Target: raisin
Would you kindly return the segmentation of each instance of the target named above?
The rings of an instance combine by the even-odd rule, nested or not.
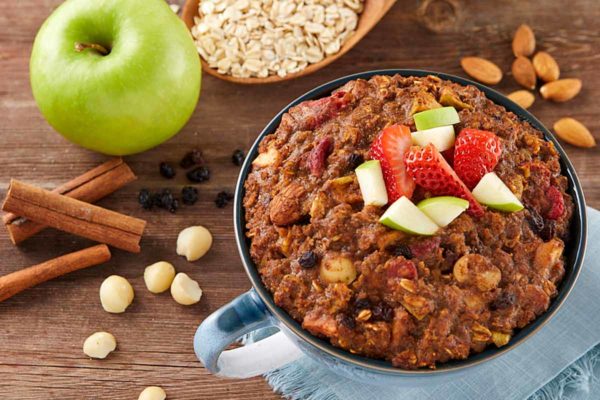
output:
[[[198,199],[198,190],[194,187],[190,186],[186,186],[182,188],[182,202],[187,205],[192,205],[196,203]]]
[[[174,214],[179,207],[179,202],[177,199],[173,199],[169,206],[168,211]]]
[[[349,329],[355,329],[356,325],[354,318],[346,314],[341,314],[339,317],[339,323]]]
[[[181,167],[185,169],[190,168],[195,165],[200,165],[204,164],[204,161],[203,156],[201,151],[197,149],[194,149],[186,154],[182,159],[179,164]]]
[[[372,314],[373,318],[384,321],[389,322],[393,319],[393,310],[390,306],[385,303],[380,303],[373,307],[371,311],[372,311]]]
[[[411,250],[408,245],[404,244],[399,244],[392,249],[392,253],[396,256],[402,256],[406,258],[406,259],[410,259],[414,257]]]
[[[148,210],[153,208],[153,200],[149,190],[145,189],[141,189],[138,195],[138,201],[142,206],[143,208]]]
[[[229,201],[233,200],[234,196],[234,195],[228,192],[224,191],[218,193],[216,199],[215,198],[215,203],[218,208],[224,208],[229,202]]]
[[[312,251],[308,251],[304,253],[298,258],[298,261],[301,267],[307,269],[313,268],[316,264],[317,262],[317,258],[316,254]]]
[[[210,179],[210,171],[207,167],[203,166],[188,171],[186,175],[188,179],[189,180],[196,183],[200,183],[206,181]]]
[[[490,307],[491,310],[502,310],[507,308],[513,305],[516,301],[516,297],[514,293],[507,292],[503,292],[495,298],[496,299],[491,302]]]
[[[547,220],[543,228],[539,233],[540,238],[546,242],[550,240],[555,236],[556,232],[556,225],[554,221],[548,220]]]
[[[352,153],[348,158],[348,166],[349,170],[353,170],[355,169],[364,162],[364,157],[361,155],[357,153]]]
[[[370,301],[366,298],[359,298],[354,301],[354,307],[355,307],[357,311],[364,309],[368,309],[372,306],[371,305]]]
[[[236,166],[240,166],[243,164],[245,157],[245,155],[243,151],[239,149],[238,149],[234,151],[232,155],[232,161]]]
[[[166,162],[161,162],[159,166],[159,171],[161,175],[165,178],[170,179],[172,179],[176,174],[174,167],[170,164]]]
[[[532,208],[528,208],[529,214],[527,217],[527,221],[532,231],[536,234],[540,234],[540,233],[544,228],[544,221],[543,219],[536,210]]]
[[[163,189],[159,194],[158,198],[155,198],[155,204],[159,207],[167,210],[171,210],[173,207],[173,203],[176,201],[173,196],[170,190],[168,189]]]

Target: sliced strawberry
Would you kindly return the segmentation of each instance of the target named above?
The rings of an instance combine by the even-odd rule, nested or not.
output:
[[[446,150],[441,152],[441,153],[451,167],[454,163],[454,147],[451,148]]]
[[[493,171],[499,160],[502,152],[502,145],[499,138],[493,132],[473,129],[463,129],[456,138],[454,156],[454,169],[456,173],[463,181],[469,189],[473,189],[486,173]]]
[[[392,203],[401,197],[405,196],[410,199],[413,193],[415,187],[415,183],[411,177],[407,174],[404,158],[412,143],[410,130],[407,126],[401,125],[393,125],[383,129],[371,145],[370,154],[372,158],[380,161],[382,169],[388,197],[389,203]]]
[[[459,197],[469,201],[469,207],[468,212],[472,215],[478,217],[483,215],[484,211],[482,207],[436,148],[431,143],[424,147],[415,146],[411,147],[405,158],[407,171],[417,184],[435,195],[449,195]]]

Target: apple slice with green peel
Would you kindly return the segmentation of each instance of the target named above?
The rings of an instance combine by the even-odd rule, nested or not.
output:
[[[453,125],[461,121],[455,108],[450,106],[451,107],[445,107],[432,109],[420,112],[413,115],[414,122],[418,131],[427,130],[433,128],[449,125]]]
[[[365,205],[371,205],[382,206],[388,203],[388,197],[382,171],[380,161],[376,160],[371,160],[365,162],[355,169],[356,174],[363,199]]]
[[[439,226],[444,227],[449,224],[467,209],[469,205],[468,201],[457,197],[449,196],[441,196],[437,197],[434,197],[423,200],[416,207],[425,214]]]
[[[426,235],[432,235],[436,233],[439,228],[437,224],[433,221],[413,204],[407,197],[403,196],[392,204],[381,217],[379,221],[382,224],[390,228],[403,231],[411,234]]]
[[[472,192],[477,201],[488,206],[488,207],[503,211],[513,212],[522,210],[524,207],[520,201],[504,183],[494,172],[489,172],[483,176]]]
[[[425,146],[431,142],[440,152],[450,149],[454,146],[455,138],[455,133],[453,124],[414,132],[411,133],[413,145]]]

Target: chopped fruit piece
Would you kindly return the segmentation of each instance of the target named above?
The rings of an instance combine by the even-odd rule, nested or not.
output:
[[[444,227],[451,223],[456,218],[469,207],[468,201],[457,197],[449,196],[442,196],[438,197],[433,197],[422,201],[416,206],[439,226]]]
[[[440,153],[442,154],[442,155],[446,160],[450,166],[453,166],[454,162],[454,148],[451,148],[447,150]]]
[[[320,278],[327,283],[337,283],[339,282],[349,284],[356,279],[357,272],[352,260],[343,256],[331,256],[327,255],[323,260],[320,266]]]
[[[416,279],[418,275],[418,272],[415,263],[402,257],[398,257],[390,260],[386,265],[387,269],[387,277],[390,278]]]
[[[326,162],[327,158],[333,150],[333,140],[329,137],[325,137],[321,139],[311,151],[308,158],[308,164],[311,174],[315,176],[321,176],[326,167]]]
[[[382,206],[388,203],[388,197],[381,167],[380,161],[376,160],[370,160],[360,165],[355,171],[365,205],[371,205]]]
[[[414,258],[420,259],[424,259],[429,256],[434,255],[437,250],[440,246],[441,240],[439,236],[435,236],[433,237],[424,239],[416,241],[414,241],[409,245],[410,251]]]
[[[447,195],[459,197],[468,201],[469,205],[468,212],[472,215],[478,217],[483,215],[484,211],[480,205],[469,190],[452,169],[448,163],[432,144],[423,147],[413,146],[406,156],[406,167],[408,172],[418,185],[429,191],[435,195]]]
[[[443,107],[424,111],[414,114],[413,118],[418,131],[449,125],[453,125],[461,121],[455,107]]]
[[[436,233],[439,228],[435,223],[415,206],[407,197],[403,196],[389,207],[379,220],[380,223],[391,228],[413,234],[426,235],[432,235]]]
[[[413,144],[421,146],[425,146],[430,143],[431,143],[441,152],[454,147],[455,137],[454,127],[451,125],[444,126],[415,132],[411,133]]]
[[[289,110],[289,114],[298,124],[297,130],[313,130],[320,126],[337,115],[348,106],[352,99],[352,94],[344,91],[338,91],[330,96],[315,100],[303,102]]]
[[[524,208],[520,201],[504,183],[493,171],[484,176],[473,190],[473,196],[480,202],[491,208],[510,212],[519,211]]]
[[[462,129],[456,140],[454,155],[454,168],[456,173],[463,181],[469,189],[472,189],[486,173],[493,171],[499,160],[502,152],[502,145],[499,138],[495,134],[491,132],[473,129]]]
[[[393,125],[384,129],[377,137],[371,146],[370,153],[372,158],[380,161],[388,197],[388,202],[393,202],[403,196],[410,198],[412,195],[415,187],[415,183],[407,173],[404,158],[412,143],[410,130],[407,126],[401,125]]]
[[[550,209],[547,214],[546,217],[551,220],[557,220],[563,215],[565,208],[564,199],[560,191],[554,186],[550,186],[546,191],[546,195],[548,200],[550,201],[551,205]]]

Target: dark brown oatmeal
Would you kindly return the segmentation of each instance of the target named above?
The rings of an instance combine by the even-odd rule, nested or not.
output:
[[[390,360],[394,366],[409,369],[428,367],[454,359],[462,359],[491,345],[504,346],[516,329],[522,328],[546,311],[564,274],[563,252],[573,211],[573,201],[567,192],[567,178],[561,175],[559,156],[551,142],[545,141],[540,132],[489,100],[475,87],[458,85],[432,76],[424,78],[375,76],[368,81],[358,80],[347,83],[330,97],[303,103],[289,110],[275,133],[266,137],[260,145],[260,152],[246,181],[244,204],[252,258],[275,302],[313,334],[327,338],[334,345],[365,356]],[[491,131],[501,139],[504,151],[495,171],[527,207],[520,212],[505,213],[487,209],[483,217],[476,219],[465,213],[433,237],[413,236],[387,228],[377,222],[385,208],[364,205],[353,170],[357,159],[368,159],[368,150],[374,138],[385,126],[396,123],[408,125],[414,130],[412,114],[441,104],[458,108],[461,121],[456,130],[466,127]],[[323,267],[349,265],[357,273],[332,284],[324,280]],[[299,261],[311,251],[317,264],[312,268],[303,268]],[[429,194],[418,188],[413,197],[415,203]],[[562,197],[564,209],[556,207],[557,197]]]

